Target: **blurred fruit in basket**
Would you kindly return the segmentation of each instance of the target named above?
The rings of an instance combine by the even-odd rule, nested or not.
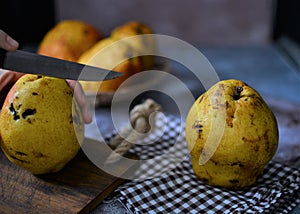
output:
[[[112,80],[101,82],[93,82],[81,81],[81,83],[85,92],[90,92],[94,93],[101,92],[115,92],[122,82],[132,75],[143,70],[147,70],[153,67],[154,61],[154,56],[144,56],[145,50],[152,53],[154,52],[155,44],[153,37],[151,37],[152,30],[147,26],[138,22],[130,22],[114,29],[110,36],[100,41],[88,50],[82,54],[78,61],[79,63],[91,65],[113,70],[123,72],[123,76]],[[145,36],[141,34],[150,34]],[[130,37],[135,36],[137,37]]]
[[[186,140],[191,156],[193,170],[198,177],[207,184],[235,189],[238,189],[249,186],[255,183],[258,176],[262,173],[265,166],[272,158],[276,151],[278,144],[278,129],[276,119],[274,115],[259,93],[242,81],[236,80],[224,80],[217,83],[199,97],[192,106],[188,114],[186,121]]]
[[[3,151],[7,158],[13,163],[35,174],[40,174],[56,172],[60,170],[77,154],[84,139],[84,125],[79,107],[73,99],[73,92],[65,80],[61,79],[26,74],[17,81],[10,91],[7,96],[0,115],[0,131],[1,135],[0,144]]]
[[[121,39],[132,36],[147,34],[149,34],[144,37],[138,37],[133,40],[129,41],[130,45],[140,53],[142,54],[144,52],[149,52],[154,53],[155,51],[155,44],[154,37],[150,34],[153,34],[153,30],[148,26],[140,22],[135,21],[131,21],[114,29],[111,34],[111,38],[112,37],[116,39]],[[142,57],[144,70],[145,69],[150,69],[153,67],[154,63],[154,56],[152,55],[147,55],[149,56],[144,56]]]
[[[112,30],[111,34],[111,38],[112,37],[119,39],[126,37],[131,36],[142,34],[151,34],[153,33],[152,29],[148,26],[140,22],[136,21],[131,21],[119,26]]]
[[[142,70],[142,61],[140,57],[136,57],[128,59],[128,56],[131,56],[135,54],[135,50],[126,43],[121,41],[117,41],[112,38],[107,38],[102,40],[95,45],[81,56],[78,62],[80,63],[122,72],[124,73],[121,77],[111,80],[100,82],[80,81],[85,92],[113,92],[119,87],[122,82],[132,75]]]
[[[55,25],[52,29],[50,29],[44,37],[40,44],[38,48],[38,53],[44,55],[54,57],[71,61],[77,61],[81,54],[90,48],[103,37],[102,33],[94,27],[87,23],[79,20],[63,20]]]

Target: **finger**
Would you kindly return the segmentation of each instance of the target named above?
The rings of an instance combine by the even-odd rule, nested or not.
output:
[[[67,81],[69,85],[72,89],[74,92],[75,98],[81,110],[82,115],[84,122],[88,124],[88,123],[92,122],[92,116],[90,111],[89,102],[88,102],[81,86],[80,83],[77,82],[73,80],[67,80]]]
[[[84,107],[83,105],[81,109],[82,113],[83,119],[86,124],[88,124],[92,122],[92,117],[89,106],[88,105],[84,105]]]
[[[88,102],[81,86],[78,82],[74,81],[73,82],[74,86],[73,90],[74,89],[75,98],[81,110],[84,122],[88,124],[89,123],[92,121],[92,116],[90,110],[89,102]]]
[[[13,72],[8,72],[10,71],[6,72],[0,77],[0,91],[7,85],[11,82],[14,81],[15,76]]]
[[[13,51],[17,49],[19,47],[19,43],[8,35],[4,31],[0,30],[0,47],[9,51]]]
[[[4,72],[0,78],[0,92],[7,84],[16,82],[20,77],[24,75],[24,73],[15,72],[11,71],[8,71]]]
[[[23,73],[11,71],[13,74],[14,72],[14,77],[13,81],[15,81],[15,82],[22,76],[26,74],[24,73]]]

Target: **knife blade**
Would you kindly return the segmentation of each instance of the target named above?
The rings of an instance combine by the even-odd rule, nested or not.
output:
[[[18,72],[31,74],[35,74],[54,77],[66,79],[78,80],[89,81],[101,81],[113,79],[118,77],[122,75],[123,73],[105,69],[73,62],[56,58],[41,55],[30,52],[20,50],[12,51],[7,51],[1,48],[0,49],[0,68],[1,68]]]

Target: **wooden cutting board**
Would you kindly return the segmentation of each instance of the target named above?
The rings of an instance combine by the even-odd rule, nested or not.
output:
[[[69,162],[62,170],[57,173],[36,176],[25,170],[9,162],[1,150],[0,153],[0,213],[87,213],[95,207],[106,197],[125,181],[125,180],[106,173],[93,164],[85,155],[81,150],[74,159]],[[118,168],[126,173],[131,173],[134,167],[127,169],[128,167],[119,163]],[[86,139],[84,143],[94,145],[97,141]],[[135,159],[138,157],[129,153],[126,157]],[[99,154],[102,158],[109,154],[102,154],[100,149]]]

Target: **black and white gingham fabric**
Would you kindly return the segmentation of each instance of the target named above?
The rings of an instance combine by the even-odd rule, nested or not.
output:
[[[241,190],[232,190],[214,187],[205,184],[197,178],[193,172],[184,139],[184,129],[180,126],[181,120],[173,116],[167,116],[167,123],[160,138],[155,144],[147,145],[138,145],[134,147],[133,152],[137,153],[141,159],[150,160],[138,170],[139,175],[144,175],[141,180],[134,180],[125,184],[118,189],[115,193],[121,202],[133,213],[287,213],[300,203],[300,171],[275,162],[270,162],[266,167],[263,173],[259,178],[254,186]],[[167,161],[164,159],[163,154],[167,151],[170,155]],[[171,146],[174,150],[169,150]]]

